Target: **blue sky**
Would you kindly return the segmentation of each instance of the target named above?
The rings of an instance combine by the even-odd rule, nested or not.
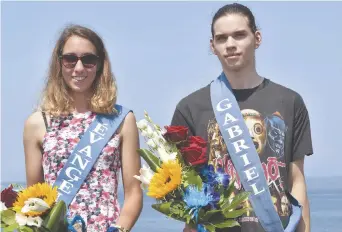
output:
[[[142,118],[146,109],[155,122],[163,126],[170,122],[175,106],[180,99],[195,90],[207,84],[221,73],[221,67],[216,57],[210,53],[209,44],[211,19],[216,10],[227,2],[52,2],[2,2],[1,29],[1,181],[16,181],[25,180],[25,171],[22,138],[24,121],[32,112],[37,102],[44,83],[52,50],[59,33],[67,23],[78,23],[94,29],[103,38],[111,60],[114,73],[117,79],[119,91],[119,103],[133,109],[138,120]],[[300,93],[306,104],[310,115],[314,148],[315,154],[307,159],[305,168],[307,176],[325,176],[342,175],[342,157],[339,147],[342,128],[338,121],[342,112],[339,94],[342,83],[342,48],[341,44],[342,32],[342,2],[244,2],[254,13],[263,36],[263,42],[257,53],[257,69],[260,74],[292,89]]]

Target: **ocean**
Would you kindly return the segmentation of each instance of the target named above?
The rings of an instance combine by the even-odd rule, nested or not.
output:
[[[311,232],[342,232],[342,177],[307,177],[308,193],[311,210]],[[162,231],[173,232],[179,232],[183,231],[184,223],[169,219],[155,211],[150,205],[154,203],[154,199],[144,196],[144,205],[143,210],[136,224],[132,230],[132,232],[158,232]],[[123,193],[120,188],[119,195],[120,204],[122,205]],[[1,182],[1,189],[8,186],[9,182]]]

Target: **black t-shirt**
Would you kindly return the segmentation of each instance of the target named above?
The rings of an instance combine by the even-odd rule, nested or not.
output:
[[[313,151],[311,137],[309,116],[304,102],[300,95],[294,91],[290,89],[275,83],[264,77],[264,81],[257,87],[250,89],[243,89],[233,90],[235,96],[239,104],[243,116],[259,155],[270,190],[275,207],[283,223],[287,224],[289,216],[291,213],[291,206],[285,193],[288,189],[287,169],[290,162],[297,160],[306,155],[311,155]],[[176,107],[172,120],[172,125],[181,125],[189,127],[189,135],[201,136],[208,141],[208,152],[209,160],[214,162],[216,166],[223,167],[226,172],[233,178],[237,178],[235,194],[243,190],[221,134],[212,108],[210,94],[210,85],[196,91],[181,100]],[[242,226],[223,230],[231,232],[258,232],[264,231],[259,224],[258,220],[253,212],[249,212],[238,219]],[[246,204],[250,204],[247,200]]]

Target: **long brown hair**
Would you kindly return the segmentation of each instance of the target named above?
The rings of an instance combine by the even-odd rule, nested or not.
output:
[[[56,116],[69,113],[73,111],[73,100],[69,92],[70,90],[62,77],[62,70],[60,58],[59,58],[62,53],[66,41],[72,36],[78,36],[87,39],[95,46],[100,62],[99,62],[95,80],[92,87],[93,93],[89,103],[91,112],[109,114],[115,112],[114,108],[117,98],[117,89],[115,77],[112,73],[108,55],[102,40],[95,32],[88,28],[78,25],[70,25],[63,30],[56,44],[52,54],[49,70],[45,87],[43,91],[40,107],[42,110],[47,112],[51,115]]]

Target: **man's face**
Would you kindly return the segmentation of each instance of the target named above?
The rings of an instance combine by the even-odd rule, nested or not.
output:
[[[234,71],[238,71],[254,62],[255,50],[260,44],[261,40],[261,35],[259,31],[253,33],[248,24],[248,18],[240,14],[228,14],[217,19],[213,26],[214,35],[210,42],[212,51],[219,59],[222,65],[225,69]]]

